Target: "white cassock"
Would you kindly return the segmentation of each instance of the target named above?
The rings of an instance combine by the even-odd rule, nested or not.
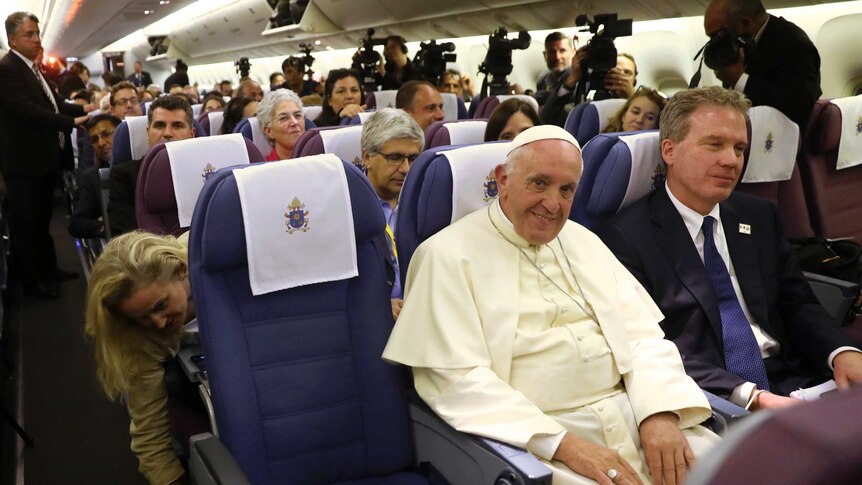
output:
[[[675,344],[663,338],[658,322],[664,317],[644,289],[593,233],[569,220],[555,241],[535,247],[519,237],[497,203],[468,215],[424,242],[412,257],[406,283],[405,302],[382,357],[413,367],[416,390],[432,409],[457,430],[496,439],[528,450],[553,468],[555,484],[594,483],[552,458],[565,430],[582,439],[617,450],[646,483],[651,483],[639,439],[638,426],[647,416],[668,410],[680,416],[679,424],[697,457],[719,438],[698,424],[711,417],[708,401],[692,379],[686,376]]]

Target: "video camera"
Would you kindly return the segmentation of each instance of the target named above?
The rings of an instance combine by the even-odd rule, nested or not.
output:
[[[509,84],[506,78],[512,71],[512,51],[527,49],[531,41],[531,37],[527,31],[520,31],[517,39],[509,39],[507,29],[502,26],[489,36],[489,47],[485,58],[479,66],[479,72],[486,74],[481,93],[486,96],[486,89],[490,85],[490,95],[509,94]],[[488,76],[492,78],[488,82]]]
[[[300,43],[299,46],[304,55],[302,58],[299,58],[300,64],[304,66],[303,71],[307,76],[309,80],[312,78],[313,72],[311,68],[315,60],[315,59],[311,54],[314,48],[313,44],[309,43]]]
[[[415,56],[413,63],[420,74],[422,79],[438,86],[441,77],[446,69],[446,62],[456,62],[455,46],[452,42],[448,42],[437,44],[435,39],[430,41],[420,43],[420,49]]]
[[[590,90],[596,90],[593,100],[598,100],[611,98],[612,94],[604,88],[604,76],[617,65],[617,52],[614,42],[614,38],[632,35],[632,19],[618,19],[617,14],[612,14],[596,14],[592,23],[586,15],[579,15],[576,19],[576,25],[582,27],[581,32],[589,31],[594,34],[586,47],[585,56],[581,63],[582,80],[586,78],[586,82],[580,82],[575,95],[576,103],[582,102]]]
[[[386,44],[386,38],[376,39],[374,37],[375,30],[371,28],[367,30],[366,36],[361,39],[361,45],[353,57],[352,68],[361,74],[365,92],[377,91],[377,64],[382,61],[380,54],[374,50],[374,46]]]
[[[243,79],[249,76],[250,68],[251,70],[251,65],[248,57],[243,57],[235,62],[236,72],[240,75],[240,79]]]

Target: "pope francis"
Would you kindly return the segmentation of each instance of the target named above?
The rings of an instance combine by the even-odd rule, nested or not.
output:
[[[512,143],[505,163],[495,168],[500,197],[494,203],[463,218],[421,244],[411,261],[407,277],[404,306],[382,357],[412,367],[417,393],[453,428],[526,448],[553,469],[554,484],[600,483],[604,484],[681,483],[697,457],[719,438],[698,424],[711,416],[708,402],[696,384],[686,376],[675,344],[664,339],[658,323],[663,316],[643,288],[594,234],[568,219],[582,164],[578,142],[563,129],[552,126],[538,126],[522,132]]]

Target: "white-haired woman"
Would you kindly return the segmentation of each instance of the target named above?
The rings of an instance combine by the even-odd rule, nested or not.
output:
[[[262,130],[273,146],[273,150],[266,157],[266,161],[277,161],[291,158],[293,147],[305,128],[302,102],[298,95],[289,89],[277,89],[266,94],[258,104],[257,116]]]

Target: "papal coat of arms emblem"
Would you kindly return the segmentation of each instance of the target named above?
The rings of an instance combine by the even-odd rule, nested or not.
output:
[[[765,152],[771,152],[773,147],[774,147],[774,137],[772,132],[769,132],[765,141],[765,142],[764,146]]]
[[[483,202],[489,202],[498,196],[498,189],[497,182],[495,176],[493,168],[489,173],[485,180],[483,184],[484,189],[483,194]]]
[[[207,163],[203,170],[201,174],[201,177],[204,184],[207,181],[210,176],[216,172],[216,168],[210,163]]]
[[[287,227],[287,231],[290,235],[298,231],[306,232],[310,229],[309,224],[309,211],[305,209],[305,205],[296,196],[288,207],[288,211],[284,213],[284,217],[288,220],[285,223]]]

